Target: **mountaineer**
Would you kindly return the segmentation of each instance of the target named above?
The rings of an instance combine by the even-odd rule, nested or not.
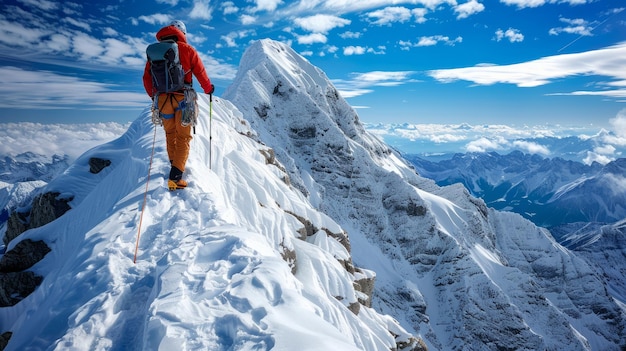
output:
[[[167,151],[171,166],[168,183],[169,190],[182,189],[187,186],[187,182],[182,178],[189,153],[191,137],[191,132],[197,113],[197,107],[195,103],[195,92],[192,87],[192,73],[198,81],[205,94],[213,95],[214,87],[196,50],[186,40],[186,25],[181,21],[177,20],[157,31],[156,37],[159,42],[147,47],[147,59],[142,82],[147,93],[153,100],[153,106],[158,114],[158,124],[162,123],[166,137]],[[193,121],[185,120],[186,115],[185,108],[191,106],[196,110]]]

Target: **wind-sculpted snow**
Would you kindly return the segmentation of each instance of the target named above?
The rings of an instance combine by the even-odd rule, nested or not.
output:
[[[377,272],[374,306],[400,320],[404,326],[421,334],[431,350],[618,350],[626,347],[625,314],[605,289],[605,282],[583,261],[554,241],[548,233],[516,214],[498,212],[488,208],[483,201],[472,197],[461,184],[441,188],[421,177],[394,151],[364,131],[355,113],[327,80],[320,83],[320,71],[298,57],[284,44],[266,40],[253,44],[244,55],[238,76],[224,96],[235,104],[258,134],[259,139],[274,149],[279,160],[285,166],[292,180],[311,202],[348,230],[355,263]]]
[[[169,193],[164,182],[169,167],[163,131],[151,124],[150,113],[147,109],[120,138],[92,149],[77,159],[64,174],[51,181],[44,190],[72,195],[71,210],[47,225],[27,231],[9,243],[9,251],[19,240],[44,240],[52,251],[31,269],[44,278],[42,284],[30,295],[15,306],[0,309],[0,333],[12,332],[6,350],[260,350],[389,350],[401,345],[416,346],[416,341],[392,318],[365,306],[355,309],[358,300],[367,299],[355,287],[358,279],[375,277],[373,272],[345,268],[351,261],[349,250],[338,240],[346,234],[335,221],[312,207],[303,195],[290,186],[281,165],[270,158],[271,150],[251,138],[254,134],[236,108],[226,100],[214,97],[212,121],[209,125],[209,97],[200,96],[201,121],[194,139],[185,177],[191,183],[186,190]],[[89,173],[89,158],[109,159],[112,163],[97,174]],[[156,139],[150,180],[148,174],[154,135]],[[140,224],[137,264],[132,262]],[[303,235],[304,222],[318,232]],[[145,190],[146,200],[142,218],[141,213]]]

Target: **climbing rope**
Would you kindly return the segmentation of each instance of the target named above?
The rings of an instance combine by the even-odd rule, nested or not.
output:
[[[138,248],[141,230],[143,216],[146,202],[148,189],[150,178],[153,159],[155,147],[156,135],[156,125],[154,125],[154,133],[149,167],[146,184],[146,188],[144,194],[143,203],[141,209],[141,213],[138,228],[135,251],[134,256],[133,263],[136,263]]]

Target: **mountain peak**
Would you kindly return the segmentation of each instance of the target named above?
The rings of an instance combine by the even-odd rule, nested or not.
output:
[[[599,286],[593,295],[602,296],[603,304],[617,316],[615,323],[625,325],[619,308],[601,288],[601,280],[588,265],[563,250],[547,233],[520,216],[489,210],[483,201],[473,198],[463,186],[436,187],[432,181],[420,177],[403,158],[363,129],[356,113],[319,70],[285,45],[263,40],[250,55],[262,48],[263,59],[253,60],[245,54],[235,82],[224,96],[238,107],[263,142],[274,150],[278,161],[284,165],[292,184],[306,196],[315,208],[327,214],[349,231],[354,263],[377,272],[390,273],[377,276],[376,300],[381,309],[407,322],[406,327],[427,336],[426,341],[431,349],[455,349],[513,348],[524,349],[562,348],[584,350],[587,342],[579,342],[576,335],[581,334],[594,346],[624,343],[626,335],[612,336],[608,333],[595,333],[596,327],[581,321],[586,317],[565,317],[566,305],[585,306],[592,301],[564,292],[593,279]],[[543,275],[544,268],[521,257],[543,257],[558,276],[576,276],[559,297],[549,296],[557,282]],[[548,322],[533,304],[536,298],[525,298],[532,295],[543,301],[541,309],[550,309],[552,317],[564,319],[557,323]],[[519,281],[532,282],[525,286],[525,292],[519,296]],[[450,333],[442,332],[441,325],[454,325]],[[573,262],[565,270],[557,261]],[[562,299],[568,302],[551,304]],[[495,343],[488,347],[482,342]],[[537,330],[546,330],[538,336]],[[509,304],[506,308],[493,308]]]

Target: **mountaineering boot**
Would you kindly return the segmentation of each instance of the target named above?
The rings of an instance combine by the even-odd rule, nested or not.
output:
[[[179,189],[183,189],[186,188],[187,184],[187,183],[185,180],[181,179],[177,181],[175,181],[171,179],[169,179],[168,182],[168,188],[171,192],[172,191]]]
[[[183,171],[174,166],[172,166],[170,171],[168,183],[168,189],[171,191],[178,189],[183,189],[187,186],[187,182],[186,181],[182,179]]]

